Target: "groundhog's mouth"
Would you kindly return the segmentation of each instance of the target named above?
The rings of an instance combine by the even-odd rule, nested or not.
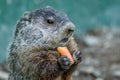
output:
[[[68,40],[68,38],[64,38],[60,41],[63,42],[67,42]]]

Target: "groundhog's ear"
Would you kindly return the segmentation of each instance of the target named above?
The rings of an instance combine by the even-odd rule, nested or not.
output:
[[[31,22],[31,13],[28,11],[26,11],[23,15],[21,19],[21,21],[26,21]]]
[[[31,21],[31,13],[27,11],[27,13],[26,11],[17,23],[15,33],[15,38],[19,32],[19,30],[23,27],[25,27],[25,24],[29,24]]]
[[[54,8],[48,5],[49,6],[44,7],[46,8],[55,10],[54,9]]]

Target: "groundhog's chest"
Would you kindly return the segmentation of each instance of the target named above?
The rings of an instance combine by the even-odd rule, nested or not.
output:
[[[62,80],[61,76],[60,76],[55,79],[56,80]]]

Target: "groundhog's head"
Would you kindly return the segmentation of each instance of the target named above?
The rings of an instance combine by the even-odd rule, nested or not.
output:
[[[53,49],[59,46],[63,46],[68,42],[72,35],[74,31],[75,27],[73,23],[69,20],[66,14],[59,12],[49,7],[45,8],[38,9],[30,12],[25,13],[18,23],[17,26],[15,33],[15,37],[14,37],[16,41],[14,42],[17,42],[19,46],[31,47],[30,46],[36,47],[49,49],[49,48]]]

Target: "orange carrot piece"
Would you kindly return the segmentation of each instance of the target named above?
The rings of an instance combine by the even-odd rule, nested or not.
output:
[[[70,59],[72,64],[74,63],[74,60],[69,51],[67,47],[58,47],[57,49],[60,54],[60,55],[65,56],[66,56]]]

